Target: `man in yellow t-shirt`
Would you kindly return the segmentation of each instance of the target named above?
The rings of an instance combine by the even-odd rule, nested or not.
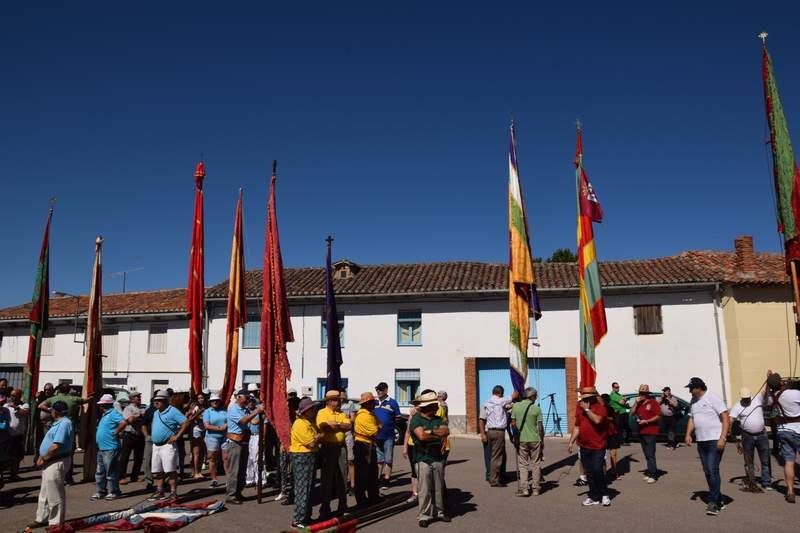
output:
[[[295,508],[291,527],[297,529],[303,528],[310,522],[311,510],[311,492],[314,475],[316,454],[321,436],[314,422],[317,403],[308,398],[302,398],[299,403],[297,411],[297,416],[292,426],[290,453],[293,467],[294,481]]]
[[[347,475],[347,460],[345,444],[345,434],[352,426],[351,422],[341,410],[341,397],[339,391],[335,390],[326,391],[325,400],[326,406],[317,412],[316,423],[319,430],[322,435],[320,439],[322,463],[322,482],[320,516],[321,520],[329,518],[331,514],[330,502],[335,495],[338,500],[338,507],[337,514],[340,515],[347,511],[347,495],[346,491]]]
[[[360,398],[361,409],[356,414],[354,426],[355,439],[354,448],[355,478],[355,495],[359,508],[380,501],[378,486],[378,478],[377,457],[375,443],[381,426],[373,412],[377,403],[374,395],[370,392],[363,392]]]

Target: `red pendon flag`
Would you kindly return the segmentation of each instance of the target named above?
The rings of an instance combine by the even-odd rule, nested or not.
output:
[[[266,416],[275,429],[281,443],[285,449],[289,450],[291,427],[286,392],[287,381],[292,376],[286,349],[286,343],[294,341],[287,300],[278,229],[275,193],[276,181],[276,162],[274,162],[270,185],[264,258],[262,294],[263,302],[261,320],[261,386]]]
[[[85,334],[85,367],[82,397],[87,400],[81,420],[81,440],[84,451],[84,481],[90,481],[94,479],[94,469],[96,458],[96,446],[94,434],[98,419],[98,409],[96,403],[96,399],[102,391],[102,376],[103,370],[102,349],[102,237],[98,236],[95,243],[95,255],[87,313],[87,322]]]
[[[237,375],[240,330],[247,321],[246,294],[243,241],[242,202],[242,192],[240,188],[235,218],[230,265],[227,311],[225,366],[225,373],[219,395],[223,403],[227,406],[234,391]]]
[[[42,338],[44,331],[47,327],[49,296],[49,237],[53,211],[51,206],[48,216],[40,252],[36,278],[32,300],[32,308],[30,312],[30,329],[29,344],[23,384],[23,401],[32,403],[36,397],[38,390],[38,386]]]
[[[194,173],[195,181],[195,201],[190,256],[187,309],[189,316],[189,366],[191,378],[192,396],[202,391],[203,373],[203,340],[204,318],[204,237],[203,214],[203,192],[202,188],[205,172],[203,162],[198,162]]]

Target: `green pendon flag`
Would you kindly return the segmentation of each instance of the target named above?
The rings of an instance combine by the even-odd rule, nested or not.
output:
[[[40,253],[32,300],[32,308],[30,312],[30,331],[27,361],[24,373],[23,390],[24,401],[30,403],[34,402],[38,389],[39,367],[41,351],[42,335],[47,326],[48,317],[49,287],[49,236],[53,210],[51,206],[48,216]]]
[[[769,124],[778,218],[778,230],[783,233],[787,271],[789,271],[791,261],[800,261],[800,242],[798,242],[798,228],[800,216],[800,172],[794,155],[786,119],[778,91],[771,58],[764,43],[762,50],[762,72],[767,119]]]

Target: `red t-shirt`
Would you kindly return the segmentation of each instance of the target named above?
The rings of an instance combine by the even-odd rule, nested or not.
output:
[[[607,422],[606,418],[607,414],[606,408],[602,403],[598,402],[590,406],[591,411],[602,418],[601,424],[594,424],[583,411],[579,404],[576,409],[575,425],[579,430],[577,441],[578,445],[584,448],[595,450],[605,449],[607,445]]]
[[[654,398],[648,398],[638,404],[637,408],[633,414],[640,420],[649,420],[660,414],[660,407]],[[638,426],[640,435],[659,435],[659,424],[657,419],[656,421],[643,425]]]
[[[606,416],[607,424],[607,433],[608,437],[614,436],[618,434],[618,432],[615,420],[615,414],[613,410],[610,406],[606,406],[607,414],[607,418]]]

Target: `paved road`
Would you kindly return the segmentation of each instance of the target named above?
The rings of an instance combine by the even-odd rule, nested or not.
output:
[[[658,446],[659,468],[665,472],[656,484],[648,485],[642,481],[643,458],[638,444],[621,448],[621,466],[629,472],[613,484],[611,508],[579,506],[586,489],[572,486],[578,472],[574,457],[566,456],[566,442],[560,439],[548,440],[545,452],[546,489],[540,497],[516,498],[514,484],[504,488],[492,488],[484,481],[482,451],[479,440],[456,437],[447,472],[449,513],[453,516],[452,524],[434,523],[428,528],[435,531],[484,532],[493,528],[528,530],[538,528],[571,532],[600,531],[629,532],[700,529],[705,533],[739,531],[800,531],[800,505],[785,504],[781,492],[754,494],[739,491],[737,482],[743,471],[740,458],[733,447],[729,445],[722,464],[723,492],[732,502],[717,518],[704,515],[705,483],[695,447],[671,451]],[[288,526],[292,508],[274,502],[259,504],[254,501],[199,520],[185,529],[189,532],[250,531],[280,531]],[[22,474],[23,481],[7,484],[0,496],[0,531],[19,531],[34,517],[39,480],[38,472],[32,470]],[[147,497],[142,482],[124,487],[125,497],[114,502],[89,502],[94,486],[85,484],[67,488],[68,517],[127,508]],[[417,529],[416,509],[408,509],[362,528],[366,531],[401,531],[403,527]],[[408,467],[403,463],[388,494],[401,493],[409,490]],[[180,488],[180,494],[207,488],[208,482],[187,483]],[[513,464],[513,449],[509,446],[509,465]],[[254,496],[254,489],[248,489],[247,496]]]

